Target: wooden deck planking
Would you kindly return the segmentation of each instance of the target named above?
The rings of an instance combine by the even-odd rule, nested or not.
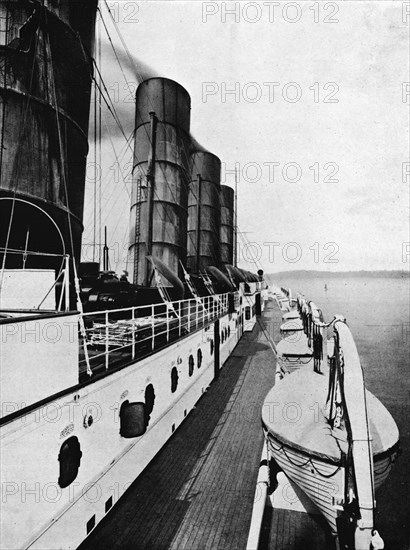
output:
[[[331,550],[335,548],[325,521],[322,516],[308,514],[303,512],[299,512],[292,510],[266,508],[265,519],[261,535],[260,550]]]
[[[229,550],[245,548],[248,534],[261,450],[263,442],[260,420],[261,404],[267,392],[274,383],[275,373],[274,357],[257,324],[252,333],[245,334],[222,370],[219,377],[202,397],[197,406],[113,510],[81,546],[81,550],[126,549],[170,549],[181,550],[224,549]],[[271,302],[266,316],[273,314]]]
[[[269,505],[266,505],[260,540],[259,550],[335,550],[334,543],[330,536],[330,530],[322,516],[305,513],[292,510],[273,508]],[[283,313],[276,306],[271,314],[271,321],[275,327],[281,322],[281,317]],[[279,334],[279,331],[275,331],[275,341],[280,340],[283,336]]]

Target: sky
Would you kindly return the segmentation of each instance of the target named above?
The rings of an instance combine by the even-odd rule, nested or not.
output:
[[[238,2],[156,1],[109,1],[108,6],[141,74],[172,78],[186,88],[191,97],[191,131],[197,140],[222,161],[221,183],[234,186],[234,167],[238,174],[238,264],[245,269],[263,268],[267,272],[309,269],[334,271],[408,269],[410,264],[409,203],[410,164],[409,123],[410,92],[409,59],[410,3],[397,1],[313,2]],[[101,223],[108,226],[112,268],[124,269],[128,237],[131,147],[123,149],[125,140],[115,127],[109,113],[103,112]],[[106,10],[105,0],[100,1],[103,17],[122,63],[122,70],[117,63],[102,27],[101,71],[127,136],[132,132],[134,112],[133,96],[139,81]],[[91,248],[86,245],[93,240],[93,147],[91,143],[86,200],[83,258],[91,260]]]

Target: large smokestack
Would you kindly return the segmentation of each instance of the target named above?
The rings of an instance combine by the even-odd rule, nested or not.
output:
[[[221,219],[220,234],[221,260],[222,264],[226,264],[233,265],[234,233],[234,190],[230,187],[222,184],[220,197],[221,199]]]
[[[165,264],[172,272],[181,277],[180,260],[185,264],[186,258],[186,243],[189,171],[190,130],[190,96],[184,88],[174,81],[163,78],[152,78],[141,83],[136,92],[136,121],[131,212],[130,251],[134,267],[134,284],[143,284],[147,283],[147,270],[151,269],[146,259],[147,255],[155,256]],[[155,144],[151,143],[153,115],[155,119]],[[152,220],[150,214],[150,192],[152,199]],[[150,162],[154,146],[155,158]]]
[[[220,159],[211,153],[203,151],[192,153],[191,178],[189,192],[188,219],[188,250],[187,265],[195,272],[203,271],[209,266],[220,266],[220,180],[221,164]]]
[[[0,58],[0,199],[0,246],[17,249],[25,249],[55,254],[65,252],[79,259],[81,242],[86,162],[88,147],[87,139],[92,71],[92,61],[88,55],[93,49],[97,0],[82,2],[70,0],[57,0],[44,6],[42,2],[1,2],[0,17],[2,24]],[[55,267],[55,260],[28,256],[26,267]],[[22,267],[22,255],[7,255],[6,267]]]

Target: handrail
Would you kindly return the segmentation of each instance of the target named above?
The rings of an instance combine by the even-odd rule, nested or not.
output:
[[[319,373],[323,373],[327,368],[327,328],[331,323],[326,324],[322,320],[321,312],[314,303],[313,301],[308,302],[305,297],[299,294],[296,301],[298,310],[301,316],[304,332],[308,339],[308,343],[309,347],[313,348],[314,370]]]
[[[99,314],[101,315],[107,312],[111,314],[114,313],[124,312],[134,310],[134,311],[148,309],[146,308],[151,307],[151,303],[150,305],[132,306],[125,308],[119,308],[106,310],[101,310],[89,312],[86,312],[85,315],[95,315]],[[173,306],[181,304],[182,305],[188,302],[197,302],[198,299],[192,298],[169,302],[169,304]],[[210,301],[215,301],[215,298],[227,297],[229,293],[224,293],[224,294],[204,296],[201,300]],[[162,309],[168,305],[164,302],[158,302],[157,304],[153,304],[154,306]],[[204,304],[200,304],[202,308]]]
[[[115,352],[130,354],[131,359],[135,359],[137,346],[149,346],[151,350],[169,340],[177,338],[204,327],[209,323],[228,312],[229,306],[228,293],[219,295],[207,296],[199,300],[197,298],[172,302],[168,304],[163,302],[155,304],[84,313],[80,315],[86,329],[82,332],[85,356],[88,351],[88,347],[95,348],[92,353],[91,361],[108,369],[110,365],[110,357]],[[87,371],[90,376],[93,370],[87,366]],[[80,367],[85,362],[80,359]]]

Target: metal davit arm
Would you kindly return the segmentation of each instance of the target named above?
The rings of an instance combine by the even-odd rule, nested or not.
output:
[[[375,504],[374,491],[374,478],[372,444],[369,428],[363,373],[357,349],[351,333],[346,323],[339,319],[334,322],[334,329],[338,336],[339,344],[339,356],[338,360],[343,373],[343,395],[348,421],[347,425],[352,459],[352,465],[355,481],[356,496],[360,512],[360,518],[356,522],[354,538],[356,550],[369,550],[372,539],[372,534],[374,526],[374,508]]]

